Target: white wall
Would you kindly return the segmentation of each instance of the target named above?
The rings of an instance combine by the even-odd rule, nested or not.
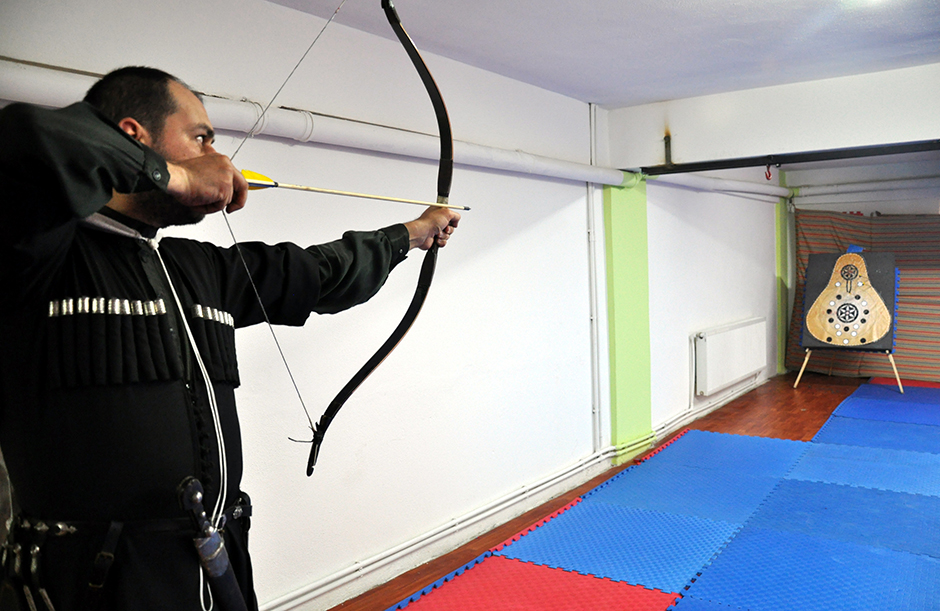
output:
[[[662,102],[610,111],[612,165],[623,169],[665,164],[663,137],[667,129],[671,134],[672,162],[682,163],[940,139],[940,113],[936,113],[936,101],[940,91],[940,63],[910,68]]]
[[[742,91],[609,110],[606,115],[610,141],[609,164],[619,168],[633,168],[665,164],[664,135],[669,132],[674,164],[940,139],[940,117],[935,108],[940,86],[940,63],[906,69]],[[689,335],[714,326],[756,316],[768,318],[768,365],[761,377],[773,376],[776,366],[774,206],[729,195],[709,194],[667,187],[650,180],[648,198],[652,364],[652,424],[660,434],[693,414],[704,412],[740,388],[702,400],[690,391]],[[835,162],[826,167],[845,169],[838,172],[816,172],[813,163],[787,169],[787,186],[849,183],[915,177],[936,177],[936,155],[927,154],[888,159]],[[894,192],[888,202],[881,192],[799,199],[798,206],[822,206],[826,209],[878,211],[892,213],[937,212],[937,195],[919,182],[916,189]],[[721,174],[730,177],[766,184],[762,167]]]
[[[776,374],[776,280],[774,204],[744,197],[665,186],[650,180],[647,187],[649,246],[651,360],[652,401],[651,419],[654,430],[659,430],[693,412],[700,411],[747,386],[744,382],[710,397],[692,399],[689,336],[702,330],[755,317],[767,317],[767,365],[760,376],[760,381]],[[709,173],[713,176],[766,183],[762,169],[754,169]]]
[[[436,278],[420,318],[400,346],[356,393],[330,428],[315,475],[308,480],[302,472],[309,446],[287,442],[286,436],[310,437],[265,327],[240,333],[238,347],[244,383],[239,393],[246,457],[245,485],[258,507],[253,542],[259,591],[264,599],[291,591],[424,533],[591,453],[590,364],[583,188],[459,169],[460,200],[474,203],[452,243],[440,253]],[[421,253],[416,253],[395,272],[382,292],[369,303],[339,316],[315,317],[302,329],[277,330],[313,419],[396,326],[414,291]],[[231,221],[239,238],[324,242],[347,228],[381,226],[413,213],[381,204],[278,198],[280,194],[266,193]],[[265,160],[284,173],[328,165],[333,171],[349,172],[366,191],[433,183],[433,169],[391,159],[313,149],[289,151],[275,144],[256,142]],[[213,239],[226,240],[216,222]],[[581,243],[579,248],[558,248],[567,241]]]
[[[306,422],[265,327],[239,332],[238,348],[243,384],[238,392],[246,465],[244,486],[255,502],[252,540],[258,596],[268,608],[286,608],[313,596],[299,608],[325,608],[427,559],[546,499],[550,491],[527,493],[525,488],[593,454],[586,190],[582,184],[457,167],[451,201],[472,206],[439,261],[437,277],[420,318],[403,343],[354,396],[330,428],[313,478],[303,476],[308,446],[286,440],[309,437]],[[17,2],[0,4],[0,55],[98,74],[134,62],[172,71],[200,91],[266,103],[323,22],[317,18],[258,0],[147,2],[89,0],[81,3]],[[333,24],[277,103],[436,134],[433,112],[407,58],[398,44]],[[450,109],[455,138],[587,163],[589,151],[588,105],[440,58],[427,57]],[[278,330],[280,339],[314,421],[339,389],[394,328],[411,299],[421,255],[402,263],[377,298],[339,317],[313,317],[303,329]],[[434,197],[435,164],[358,152],[258,138],[245,144],[235,163],[292,182],[425,199]],[[229,219],[239,240],[318,242],[333,239],[347,228],[369,229],[415,217],[417,208],[301,194],[266,192],[251,195],[249,207]],[[371,558],[505,496],[515,496],[508,508],[439,540],[373,574]],[[231,241],[218,215],[186,234],[227,244]],[[231,154],[240,138],[223,132],[216,148]],[[367,570],[349,584],[343,575],[358,562]],[[571,487],[594,473],[582,470],[564,483]],[[407,6],[398,7],[407,26]]]

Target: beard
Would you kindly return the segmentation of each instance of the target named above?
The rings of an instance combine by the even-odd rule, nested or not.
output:
[[[170,195],[158,189],[139,193],[140,210],[149,218],[148,223],[157,227],[164,227],[196,224],[202,221],[206,215],[204,211],[183,204]],[[173,162],[163,144],[161,130],[156,135],[151,148],[169,162]]]
[[[146,222],[154,227],[165,227],[197,224],[204,219],[206,213],[201,210],[183,204],[165,192],[155,189],[150,191],[139,193],[136,197],[139,203],[138,210],[147,217]]]

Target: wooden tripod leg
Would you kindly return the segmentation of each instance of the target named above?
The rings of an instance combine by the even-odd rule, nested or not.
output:
[[[901,394],[905,393],[904,391],[893,356],[890,352],[886,352],[887,355],[893,369],[898,386]]]
[[[806,349],[806,356],[803,363],[797,378],[793,386],[794,390],[798,385],[806,367],[810,358],[812,352],[810,349]]]

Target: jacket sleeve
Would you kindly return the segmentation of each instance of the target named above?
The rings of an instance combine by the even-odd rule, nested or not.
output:
[[[249,242],[239,245],[265,308],[272,323],[298,326],[303,324],[312,312],[323,314],[337,313],[367,301],[383,286],[391,270],[407,256],[409,244],[407,228],[400,224],[369,232],[350,231],[334,242],[304,248],[288,243],[273,245]],[[235,316],[237,328],[263,322],[264,317],[235,248],[214,249],[224,270],[222,293],[231,313]]]
[[[165,162],[157,153],[135,141],[86,103],[78,103],[62,109],[50,110],[24,104],[13,104],[0,111],[0,214],[0,285],[5,286],[0,301],[0,311],[29,295],[36,295],[64,258],[73,241],[78,221],[102,208],[111,198],[114,190],[127,193],[166,188],[170,177]]]
[[[50,110],[24,104],[13,104],[0,111],[0,176],[4,189],[0,199],[4,219],[0,235],[3,244],[15,243],[94,213],[110,200],[113,189],[127,194],[157,188],[165,190],[169,180],[165,161],[150,149],[136,142],[87,103],[77,103],[62,109]]]

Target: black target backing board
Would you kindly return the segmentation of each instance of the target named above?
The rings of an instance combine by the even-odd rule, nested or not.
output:
[[[808,349],[823,349],[874,351],[893,351],[896,326],[896,304],[897,272],[894,253],[858,253],[864,260],[871,286],[877,291],[891,315],[891,331],[878,340],[864,346],[844,347],[818,339],[809,332],[806,325],[805,314],[820,295],[826,290],[836,264],[843,253],[836,254],[810,254],[805,277],[804,304],[804,318],[802,329],[801,347]]]

